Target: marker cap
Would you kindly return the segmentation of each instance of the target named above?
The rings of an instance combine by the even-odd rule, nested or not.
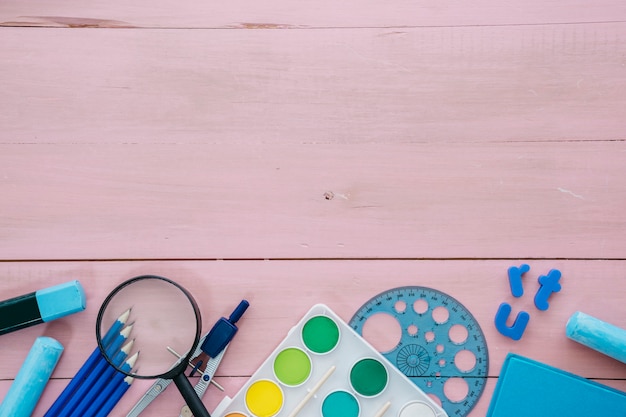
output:
[[[86,308],[86,296],[84,290],[79,281],[75,280],[40,290],[36,292],[37,303],[41,314],[41,318],[45,323],[65,316],[71,314],[82,311]]]

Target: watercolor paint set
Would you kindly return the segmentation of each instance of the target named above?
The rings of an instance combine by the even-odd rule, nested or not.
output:
[[[232,399],[227,397],[221,402],[213,413],[214,417],[326,417],[446,417],[446,412],[343,321],[329,307],[317,303],[289,332],[279,345]]]

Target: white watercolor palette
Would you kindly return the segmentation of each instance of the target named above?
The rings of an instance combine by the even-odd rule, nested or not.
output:
[[[325,305],[317,303],[289,332],[279,345],[232,399],[227,397],[221,402],[213,413],[214,417],[312,417],[447,417],[446,412],[422,391]]]

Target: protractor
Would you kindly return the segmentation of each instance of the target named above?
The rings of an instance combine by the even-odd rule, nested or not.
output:
[[[380,327],[377,331],[394,332],[394,328],[400,336],[395,347],[381,353],[423,391],[440,404],[450,417],[466,416],[474,407],[484,390],[488,374],[488,352],[485,337],[476,319],[464,306],[453,297],[434,289],[416,286],[409,286],[391,289],[375,296],[364,304],[350,320],[349,325],[367,340],[370,323]]]

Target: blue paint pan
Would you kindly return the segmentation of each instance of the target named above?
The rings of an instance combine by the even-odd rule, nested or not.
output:
[[[580,417],[599,416],[626,417],[626,393],[570,373],[515,354],[509,354],[506,358],[489,408],[486,417]]]

